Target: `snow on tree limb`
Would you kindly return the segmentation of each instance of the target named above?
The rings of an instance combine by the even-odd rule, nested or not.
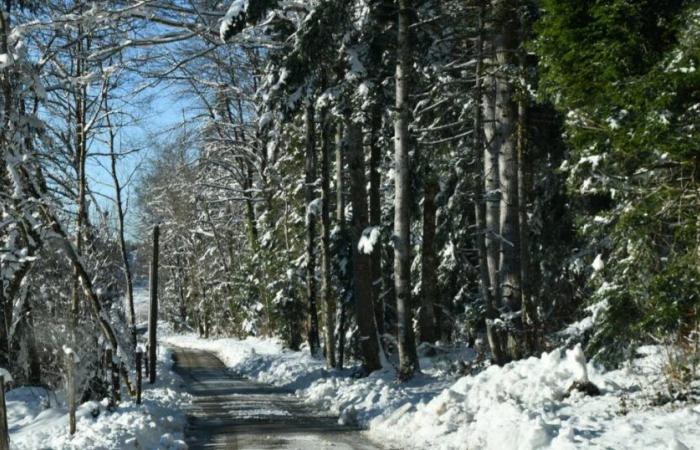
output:
[[[256,0],[252,2],[249,0],[233,0],[220,26],[220,37],[223,42],[227,41],[235,35],[239,33],[248,25],[255,25],[271,10],[277,6],[279,2],[278,0]]]
[[[230,6],[226,14],[221,23],[220,30],[220,39],[224,42],[235,33],[234,27],[238,22],[245,21],[246,14],[249,4],[249,0],[234,0]]]

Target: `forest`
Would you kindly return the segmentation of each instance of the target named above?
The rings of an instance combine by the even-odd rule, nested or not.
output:
[[[695,408],[700,398],[700,78],[700,1],[681,0],[3,0],[0,11],[0,365],[13,387],[34,386],[62,393],[71,357],[77,362],[78,403],[100,402],[111,390],[103,368],[105,350],[116,356],[125,391],[131,393],[144,318],[140,300],[147,287],[154,226],[160,231],[158,288],[161,328],[202,341],[277,342],[281,351],[308,356],[317,369],[359,380],[386,375],[390,389],[408,389],[433,376],[435,361],[445,359],[445,373],[471,380],[514,368],[567,349],[586,374],[569,389],[612,396],[615,389],[587,374],[587,364],[604,374],[630,366],[651,348],[659,349],[653,407]],[[510,448],[487,440],[485,444],[445,444],[445,448]],[[636,409],[622,393],[623,411]],[[570,448],[533,443],[531,448]],[[698,413],[690,422],[700,431]]]

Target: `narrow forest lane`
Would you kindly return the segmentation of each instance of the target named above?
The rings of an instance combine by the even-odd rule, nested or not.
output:
[[[207,351],[179,348],[174,348],[174,369],[185,381],[187,390],[194,396],[192,407],[186,412],[188,423],[185,432],[186,441],[190,449],[357,449],[378,449],[377,445],[372,444],[356,429],[339,425],[335,416],[315,411],[287,390],[255,382],[232,374],[217,357]]]

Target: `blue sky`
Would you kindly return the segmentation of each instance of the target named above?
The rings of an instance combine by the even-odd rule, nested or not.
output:
[[[129,199],[129,208],[127,212],[127,238],[131,240],[139,240],[135,233],[135,224],[138,213],[135,208],[134,192],[140,172],[146,167],[148,159],[154,156],[155,150],[148,145],[154,141],[158,141],[160,136],[165,136],[175,128],[182,126],[183,120],[189,122],[196,113],[196,106],[189,97],[183,95],[174,88],[164,84],[150,89],[140,94],[143,98],[152,95],[152,100],[145,111],[140,111],[141,116],[138,123],[122,128],[118,137],[117,148],[121,145],[123,149],[135,146],[142,147],[141,151],[129,155],[120,160],[117,170],[122,184],[131,176],[131,182],[127,188]],[[114,187],[110,171],[110,159],[106,156],[89,158],[86,170],[90,187],[95,194],[102,210],[113,211]],[[94,142],[91,152],[107,152],[99,142]],[[130,175],[135,172],[134,176]]]

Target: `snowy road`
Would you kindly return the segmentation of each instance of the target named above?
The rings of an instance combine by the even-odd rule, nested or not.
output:
[[[187,412],[188,422],[185,434],[189,449],[323,449],[330,448],[338,450],[351,449],[367,450],[380,448],[371,443],[356,429],[339,425],[335,416],[321,414],[304,403],[287,390],[255,382],[233,375],[216,356],[206,351],[174,348],[175,363],[173,368],[183,379],[189,392],[194,396],[193,405]]]

